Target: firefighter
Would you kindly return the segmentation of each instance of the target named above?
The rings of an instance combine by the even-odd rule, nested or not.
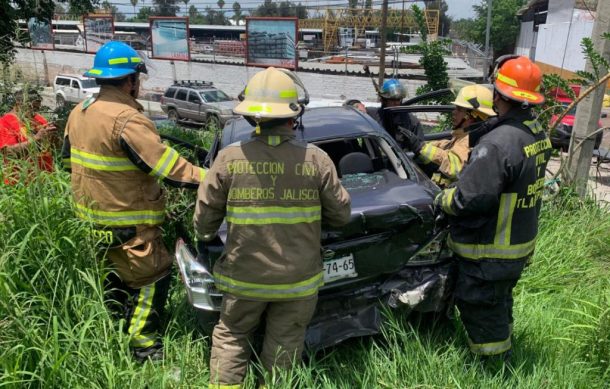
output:
[[[432,176],[432,180],[442,188],[446,187],[457,180],[458,175],[468,159],[470,150],[468,133],[480,127],[488,118],[496,116],[492,108],[493,94],[491,90],[481,85],[470,85],[462,88],[453,103],[456,107],[452,113],[452,122],[453,128],[450,139],[430,142],[425,142],[412,132],[401,128],[401,132],[405,137],[406,149],[413,151],[422,167]]]
[[[399,126],[412,132],[417,135],[420,139],[423,139],[423,132],[420,122],[413,114],[405,112],[393,114],[386,111],[385,108],[400,106],[407,93],[406,89],[399,80],[393,79],[389,79],[384,82],[378,93],[381,104],[380,108],[370,107],[366,108],[367,113],[373,118],[404,148],[406,145],[404,137],[398,127]]]
[[[552,145],[532,113],[532,106],[544,103],[544,97],[540,92],[542,75],[540,69],[525,56],[499,58],[494,75],[494,108],[498,114],[498,121],[484,130],[470,134],[471,155],[455,186],[442,191],[437,198],[437,204],[449,215],[450,229],[448,244],[457,257],[458,267],[455,294],[455,302],[468,335],[470,348],[475,354],[487,356],[504,354],[505,359],[510,355],[513,320],[512,312],[513,302],[512,292],[528,260],[534,253],[546,166],[551,154]]]
[[[160,179],[173,186],[196,189],[205,176],[205,171],[182,158],[175,150],[163,144],[153,123],[142,114],[143,108],[137,101],[140,84],[140,74],[147,73],[145,65],[134,49],[124,43],[111,41],[102,46],[96,54],[93,68],[84,74],[89,77],[93,77],[101,88],[98,95],[87,99],[75,107],[69,116],[64,135],[63,157],[71,172],[71,181],[77,216],[93,223],[93,237],[107,247],[106,256],[116,274],[109,276],[107,287],[119,303],[125,303],[124,316],[135,358],[139,360],[163,358],[162,345],[159,336],[160,322],[168,292],[172,259],[161,238],[161,227],[165,212],[165,197],[159,183]]]
[[[228,146],[220,151],[198,192],[194,222],[198,237],[204,241],[213,240],[224,217],[229,227],[224,252],[214,266],[215,286],[224,292],[219,322],[213,330],[210,364],[210,388],[239,388],[244,379],[250,354],[249,338],[265,314],[265,333],[260,359],[265,369],[271,372],[274,367],[286,369],[301,358],[306,328],[315,311],[318,289],[323,283],[321,252],[321,222],[340,227],[350,219],[350,197],[339,181],[335,167],[330,158],[320,148],[295,139],[295,121],[304,108],[298,103],[296,86],[291,73],[271,67],[254,75],[245,89],[245,98],[233,111],[243,116],[256,128],[249,140]]]

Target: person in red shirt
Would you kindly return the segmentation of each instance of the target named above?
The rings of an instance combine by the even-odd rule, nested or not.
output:
[[[10,157],[30,160],[35,156],[38,169],[45,171],[53,171],[53,157],[48,149],[52,137],[57,130],[54,124],[49,122],[43,117],[36,113],[41,107],[41,97],[36,90],[30,90],[26,92],[18,90],[15,94],[15,104],[12,110],[0,118],[0,152],[4,157],[3,175],[5,184],[12,182],[5,177],[17,175],[19,171],[17,167],[6,169],[7,165],[11,164]]]

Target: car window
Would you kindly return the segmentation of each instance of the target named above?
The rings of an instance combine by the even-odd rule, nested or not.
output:
[[[56,81],[56,85],[61,86],[66,86],[70,85],[70,80],[66,78],[61,77],[57,77]]]
[[[365,176],[370,176],[370,179],[357,180],[358,184],[353,185],[375,185],[379,178],[379,172],[383,177],[387,173],[393,173],[404,179],[408,178],[402,162],[390,144],[381,137],[372,136],[370,137],[362,137],[332,140],[327,140],[314,143],[319,147],[326,152],[336,166],[338,174],[344,179],[351,182],[348,176],[358,175],[361,179]],[[356,153],[360,155],[355,158],[357,161],[349,160],[354,157]],[[354,164],[362,166],[361,172]]]
[[[577,107],[576,105],[566,114],[568,115],[575,116],[576,114]],[[563,109],[566,109],[570,104],[571,103],[562,103]]]
[[[201,94],[205,101],[209,103],[218,102],[231,101],[232,99],[227,95],[223,92],[219,90],[211,90],[209,91],[202,91]]]
[[[164,97],[173,98],[175,93],[177,89],[178,88],[171,87],[165,92]]]
[[[72,80],[71,85],[71,87],[76,89],[80,89],[80,85],[79,85],[78,81],[74,80]]]
[[[189,92],[185,89],[178,89],[178,91],[176,94],[175,99],[180,100],[186,101],[187,97],[187,92]]]
[[[80,81],[83,89],[97,88],[98,86],[95,80],[96,79],[85,79]]]
[[[413,116],[414,114],[420,122],[422,130],[424,135],[450,131],[452,130],[452,124],[451,113],[429,112],[413,112]]]
[[[189,92],[188,101],[191,103],[199,104],[201,101],[201,100],[197,92],[193,91],[191,91]]]

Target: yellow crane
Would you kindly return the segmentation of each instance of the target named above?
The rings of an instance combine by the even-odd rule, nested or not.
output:
[[[299,19],[299,28],[315,28],[322,29],[322,35],[325,52],[329,52],[338,44],[338,32],[339,28],[353,28],[356,36],[363,37],[367,29],[377,29],[381,24],[381,10],[376,9],[348,8],[327,8],[324,18]],[[405,29],[409,31],[419,30],[417,24],[412,12],[392,9],[388,11],[387,28],[394,28]],[[438,34],[439,22],[439,10],[435,9],[424,10],[428,32],[429,36]]]

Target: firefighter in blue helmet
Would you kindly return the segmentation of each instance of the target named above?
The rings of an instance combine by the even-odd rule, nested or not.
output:
[[[160,336],[160,322],[168,292],[172,259],[161,238],[161,227],[165,213],[165,197],[158,181],[162,180],[170,185],[196,189],[204,177],[205,171],[182,158],[175,150],[163,144],[153,123],[142,113],[143,108],[137,101],[141,73],[146,73],[146,66],[135,50],[122,42],[109,42],[101,47],[95,56],[94,65],[85,75],[94,78],[101,88],[99,95],[87,99],[75,107],[70,114],[65,130],[62,154],[65,166],[71,170],[71,181],[77,216],[93,224],[92,236],[100,243],[113,271],[109,276],[106,285],[113,303],[118,303],[117,309],[125,319],[125,329],[131,337],[130,343],[136,358],[140,360],[163,357]]]
[[[384,82],[378,93],[381,104],[380,108],[370,107],[366,109],[368,114],[376,120],[403,148],[407,148],[408,144],[404,136],[399,128],[400,127],[415,134],[421,139],[423,139],[423,132],[420,122],[413,114],[405,112],[392,114],[386,111],[384,108],[401,106],[402,101],[407,95],[406,89],[400,81],[395,79],[389,79]]]

